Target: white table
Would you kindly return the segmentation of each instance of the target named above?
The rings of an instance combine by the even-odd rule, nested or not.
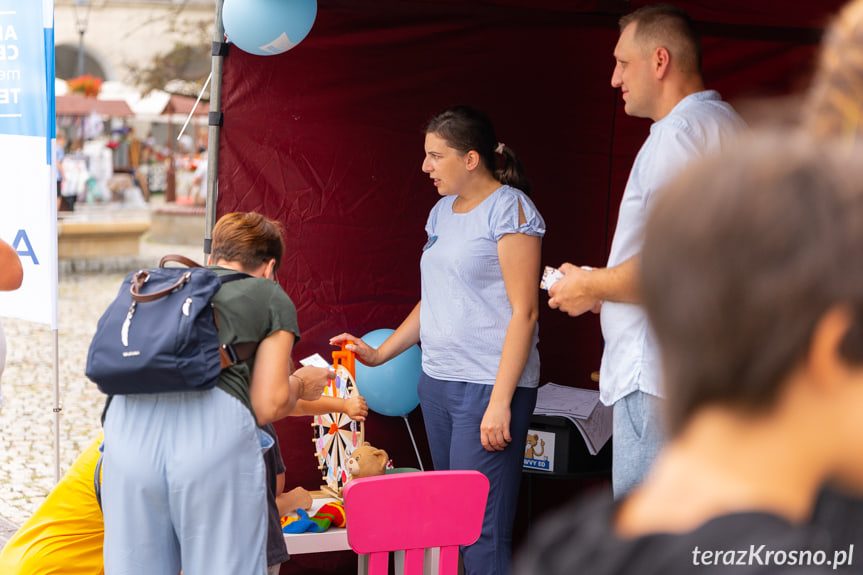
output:
[[[347,527],[331,527],[325,531],[318,533],[310,532],[289,534],[285,532],[284,537],[288,551],[290,555],[298,555],[306,553],[315,553],[337,551],[352,550],[348,542]],[[438,574],[439,549],[427,549],[425,553],[424,568],[424,575]],[[312,516],[325,504],[337,500],[321,492],[312,492],[313,500],[312,508],[308,512],[308,516]],[[404,573],[404,551],[396,551],[394,557],[396,574]],[[368,555],[358,555],[358,575],[368,575]]]
[[[296,555],[310,553],[351,550],[348,540],[346,527],[332,527],[320,533],[309,532],[292,534],[283,534],[289,554]],[[319,492],[312,492],[313,500],[312,508],[307,513],[311,517],[325,504],[337,500]]]

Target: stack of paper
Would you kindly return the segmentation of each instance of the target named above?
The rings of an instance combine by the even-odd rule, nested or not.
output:
[[[612,435],[612,408],[604,405],[599,401],[599,391],[564,386],[552,383],[547,383],[538,389],[537,403],[534,411],[535,415],[557,416],[566,418],[574,424],[581,434],[590,453],[595,456]]]

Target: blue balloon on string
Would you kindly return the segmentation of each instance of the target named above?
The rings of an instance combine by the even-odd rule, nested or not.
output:
[[[316,18],[317,0],[224,0],[222,11],[222,23],[229,42],[234,44],[245,52],[258,55],[272,55],[286,52],[301,42],[310,31]]]
[[[401,354],[387,362],[375,367],[369,367],[357,361],[355,365],[357,387],[360,394],[366,399],[369,409],[381,414],[391,416],[406,416],[418,405],[417,384],[422,371],[421,358],[421,351],[418,345],[413,345]],[[377,329],[360,338],[369,346],[377,348],[393,333],[393,329]]]

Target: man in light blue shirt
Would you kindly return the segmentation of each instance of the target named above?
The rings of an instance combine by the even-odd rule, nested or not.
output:
[[[619,209],[618,221],[606,269],[589,269],[565,263],[559,269],[566,275],[549,289],[549,305],[576,317],[590,310],[601,313],[601,324],[605,345],[600,371],[600,398],[607,405],[614,405],[612,485],[617,499],[639,484],[664,441],[661,398],[663,394],[658,346],[640,302],[638,270],[645,222],[657,191],[694,159],[726,146],[746,125],[717,92],[705,90],[701,74],[701,45],[688,14],[675,7],[661,4],[644,7],[620,19],[620,37],[613,53],[616,61],[611,84],[621,90],[627,115],[653,119],[650,133],[634,161]]]

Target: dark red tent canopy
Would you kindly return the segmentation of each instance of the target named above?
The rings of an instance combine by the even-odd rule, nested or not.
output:
[[[614,0],[374,0],[319,0],[318,16],[310,35],[295,49],[277,56],[252,56],[232,46],[224,65],[218,211],[257,210],[284,223],[288,252],[278,278],[297,305],[303,336],[294,356],[298,359],[313,353],[329,354],[328,338],[348,329],[359,336],[377,328],[395,328],[419,299],[419,258],[427,213],[439,196],[419,168],[423,157],[423,125],[432,114],[452,104],[467,103],[485,110],[495,123],[499,139],[518,152],[533,183],[533,197],[549,226],[543,247],[543,264],[604,264],[617,216],[617,208],[634,154],[646,136],[649,123],[625,116],[619,94],[609,85],[619,16],[645,3]],[[693,14],[703,33],[705,80],[741,109],[760,116],[764,106],[745,106],[752,99],[798,92],[808,83],[822,27],[842,2],[797,0],[694,0],[676,2]],[[598,368],[603,343],[596,316],[572,318],[547,308],[541,293],[540,342],[543,382],[594,388],[589,375]],[[313,457],[308,418],[278,423],[289,480],[314,489],[321,484]],[[367,439],[389,451],[397,466],[417,465],[403,421],[373,414],[367,425]],[[299,558],[281,573],[323,568],[327,560]],[[424,443],[419,408],[409,417],[413,429]]]

